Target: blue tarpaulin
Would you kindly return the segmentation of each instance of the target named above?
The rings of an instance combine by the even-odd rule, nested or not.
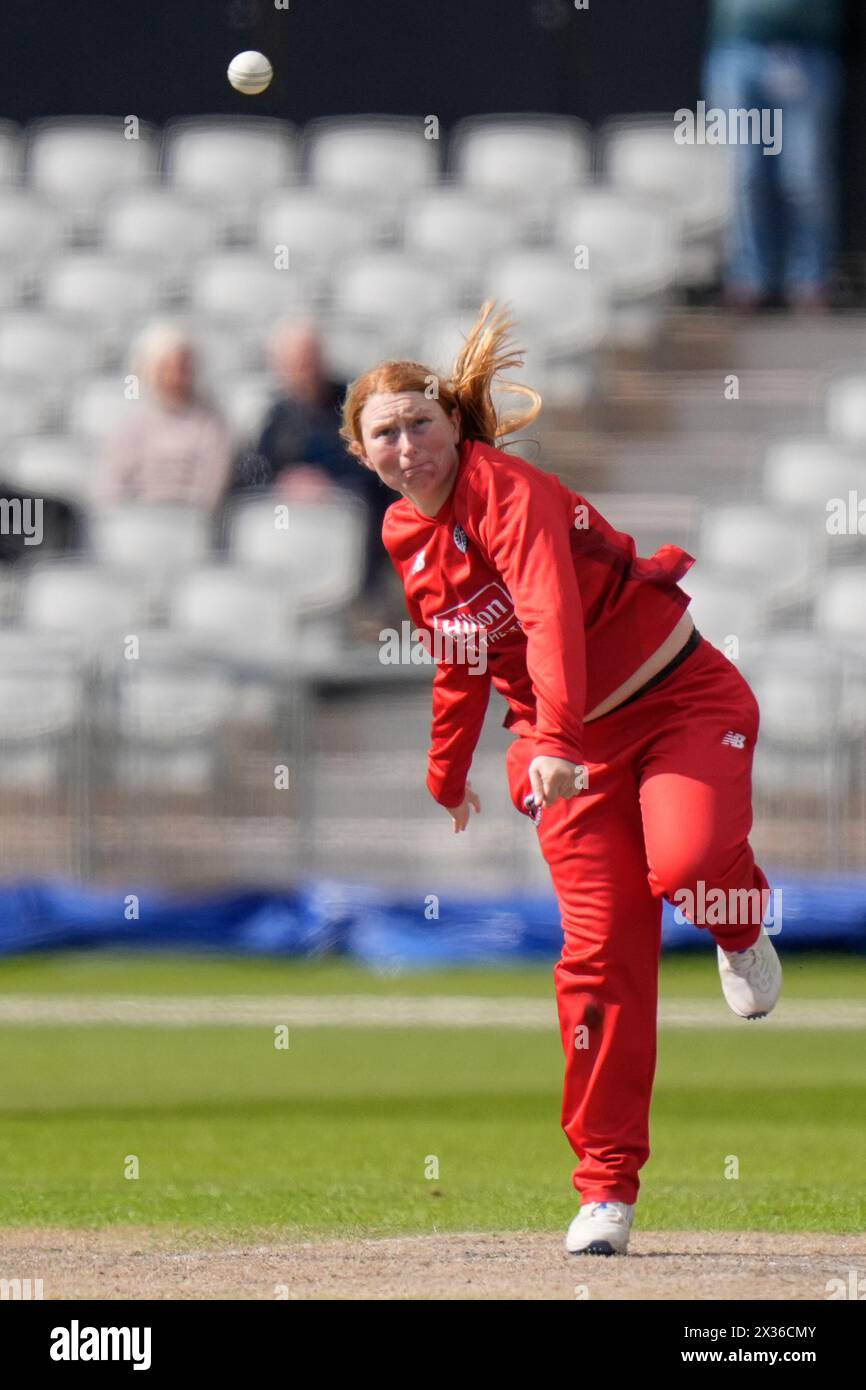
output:
[[[0,885],[0,954],[82,948],[193,951],[309,957],[340,953],[374,968],[402,968],[489,963],[513,963],[525,959],[556,959],[563,938],[556,901],[552,894],[471,897],[443,892],[436,900],[414,893],[337,880],[301,881],[287,890],[242,889],[181,894],[156,887],[89,886],[70,880],[36,880]],[[769,875],[778,899],[774,922],[766,923],[784,950],[866,950],[866,877]],[[709,933],[676,919],[674,905],[663,903],[663,947],[667,950],[706,949]]]

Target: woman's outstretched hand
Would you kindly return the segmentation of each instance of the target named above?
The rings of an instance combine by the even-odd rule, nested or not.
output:
[[[530,762],[528,772],[533,793],[537,806],[551,807],[560,798],[569,798],[579,793],[586,785],[585,769],[584,765],[576,765],[566,760],[550,756],[537,756]]]
[[[465,830],[469,820],[471,807],[477,813],[481,813],[481,804],[478,795],[472,790],[469,782],[467,780],[464,799],[458,807],[452,808],[445,808],[452,818],[453,834]]]

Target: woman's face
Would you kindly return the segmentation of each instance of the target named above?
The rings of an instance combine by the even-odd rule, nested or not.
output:
[[[430,400],[420,391],[371,394],[363,407],[360,418],[362,437],[362,461],[375,472],[387,486],[408,497],[419,510],[428,515],[435,515],[450,492],[459,462],[458,445],[460,429],[459,415],[456,409],[450,417],[437,400]]]

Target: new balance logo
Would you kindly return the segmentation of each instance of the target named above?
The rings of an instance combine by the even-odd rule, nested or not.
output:
[[[742,748],[745,746],[746,738],[745,734],[735,732],[728,730],[721,740],[723,745],[727,745],[738,748]]]

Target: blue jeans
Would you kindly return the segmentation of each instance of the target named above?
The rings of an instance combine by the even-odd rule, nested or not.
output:
[[[836,128],[843,87],[843,64],[837,54],[816,44],[766,44],[740,40],[712,46],[706,58],[703,80],[707,109],[781,109],[781,148],[778,154],[764,154],[761,144],[734,144],[731,149],[735,209],[726,234],[726,282],[739,290],[761,295],[782,292],[791,297],[825,290],[832,270],[838,235]]]

